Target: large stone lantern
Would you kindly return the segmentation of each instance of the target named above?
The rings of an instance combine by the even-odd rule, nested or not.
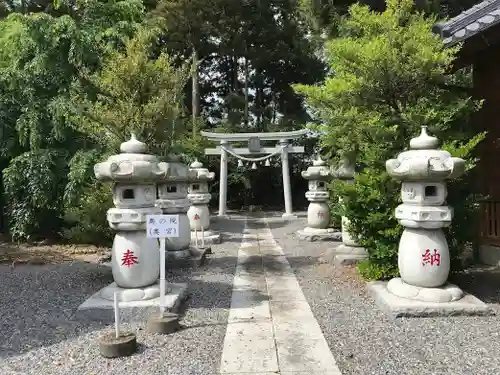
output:
[[[308,169],[302,172],[302,177],[308,180],[308,190],[305,195],[309,202],[307,218],[307,227],[303,230],[298,231],[299,238],[312,241],[319,240],[334,240],[339,238],[333,228],[329,227],[330,223],[330,217],[328,201],[329,195],[327,188],[327,184],[333,177],[330,169],[319,156]]]
[[[160,258],[157,239],[146,237],[146,215],[155,214],[161,214],[161,210],[155,207],[156,191],[155,181],[158,171],[158,159],[153,155],[146,154],[146,144],[139,142],[133,133],[131,139],[121,144],[121,153],[110,157],[107,161],[94,165],[94,171],[96,178],[102,181],[113,181],[113,202],[116,208],[110,208],[107,213],[107,219],[111,228],[117,231],[113,241],[111,265],[113,277],[115,282],[102,290],[100,294],[102,298],[112,300],[115,291],[121,292],[121,301],[135,301],[154,298],[159,296],[159,287],[156,283],[159,276],[159,262]]]
[[[191,205],[187,213],[189,219],[191,231],[191,242],[196,244],[196,235],[198,238],[198,242],[201,243],[202,230],[203,230],[205,243],[210,244],[216,244],[221,242],[221,237],[220,233],[209,231],[210,221],[210,214],[208,206],[211,198],[208,187],[208,182],[213,180],[215,176],[215,172],[209,172],[209,169],[203,167],[202,163],[197,160],[190,165],[191,180],[188,189],[188,198],[191,203]]]
[[[391,279],[387,285],[388,291],[400,297],[429,302],[451,302],[459,299],[464,295],[458,287],[447,283],[450,267],[450,258],[448,245],[442,228],[451,225],[453,209],[444,205],[447,195],[445,180],[461,176],[465,169],[464,160],[452,156],[446,151],[437,149],[439,142],[437,138],[427,134],[426,127],[422,127],[421,134],[410,141],[410,150],[402,153],[395,159],[387,160],[386,165],[387,171],[391,177],[402,181],[401,195],[403,203],[396,208],[395,215],[401,225],[405,227],[399,243],[398,258],[398,265],[401,278]]]
[[[158,198],[156,201],[156,207],[160,208],[163,214],[175,214],[179,215],[179,237],[173,238],[168,238],[166,245],[167,252],[166,257],[167,261],[174,259],[184,259],[188,258],[192,255],[198,255],[196,249],[190,247],[191,235],[190,224],[187,214],[190,204],[188,197],[188,185],[192,175],[189,170],[188,166],[182,163],[177,155],[169,155],[166,162],[162,162],[158,164],[158,180],[157,184],[158,194]]]

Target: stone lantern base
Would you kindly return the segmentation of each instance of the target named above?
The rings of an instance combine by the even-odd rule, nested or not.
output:
[[[160,287],[158,282],[154,284],[146,287],[140,288],[122,288],[118,286],[114,281],[113,283],[102,289],[99,293],[100,298],[111,301],[115,300],[114,299],[114,292],[119,293],[121,301],[125,302],[138,301],[143,301],[152,299],[156,298],[160,296]],[[167,289],[166,294],[170,291]]]
[[[378,281],[368,282],[368,289],[379,308],[389,314],[394,318],[401,317],[420,317],[443,316],[476,315],[494,315],[494,311],[491,307],[472,295],[463,293],[459,288],[451,284],[447,284],[441,288],[419,288],[411,286],[402,282],[401,278],[395,278],[388,282]],[[445,300],[448,298],[455,298],[459,296],[464,296],[456,300]],[[404,294],[407,298],[399,296]],[[441,298],[441,302],[436,302]]]
[[[215,231],[207,230],[205,231],[204,232],[204,241],[205,245],[220,244],[222,241],[222,237],[221,233]],[[192,231],[191,234],[191,244],[192,246],[196,246],[196,235],[194,231]],[[198,246],[202,246],[202,238],[201,231],[197,231],[198,242]]]
[[[408,284],[398,277],[390,280],[387,285],[388,291],[400,297],[410,299],[426,302],[435,302],[439,303],[457,301],[463,297],[463,291],[455,285],[447,283],[441,287],[436,287],[432,288],[428,287],[421,287]]]
[[[120,321],[125,322],[143,321],[150,314],[159,310],[160,301],[159,282],[149,287],[138,289],[124,289],[117,287],[115,283],[110,284],[94,294],[77,308],[76,316],[84,318],[101,321],[104,319],[113,319],[113,292],[121,292],[120,311]],[[167,288],[165,298],[165,306],[167,311],[172,312],[177,312],[188,296],[188,285],[185,283],[167,283]],[[143,291],[142,296],[138,291]]]
[[[297,233],[299,239],[313,242],[316,241],[342,241],[342,236],[341,232],[337,231],[333,228],[315,228],[307,227],[302,230],[298,230]]]

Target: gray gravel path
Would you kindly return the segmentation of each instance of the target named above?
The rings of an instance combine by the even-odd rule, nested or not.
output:
[[[137,375],[161,374],[168,375],[210,375],[218,372],[230,303],[234,271],[243,225],[243,220],[225,220],[213,224],[213,229],[224,228],[225,242],[212,247],[214,253],[207,265],[196,270],[186,269],[172,271],[167,274],[169,281],[181,282],[188,281],[192,293],[182,322],[184,329],[172,335],[164,336],[145,334],[143,325],[125,327],[135,330],[141,345],[138,353],[128,358],[109,360],[100,357],[96,345],[98,337],[106,330],[112,329],[113,322],[105,319],[99,322],[79,320],[74,314],[77,307],[93,293],[112,281],[111,270],[107,267],[84,263],[78,263],[49,266],[20,266],[13,269],[7,266],[0,268],[0,374],[87,375]]]
[[[269,220],[273,235],[283,249],[294,270],[305,295],[320,325],[341,370],[343,375],[355,374],[360,375],[461,375],[500,374],[500,317],[470,317],[412,318],[393,320],[378,310],[373,301],[366,293],[365,285],[353,270],[321,263],[320,257],[330,244],[300,242],[295,235],[296,230],[304,228],[305,221],[303,217],[296,221],[285,224],[280,218],[274,217]]]

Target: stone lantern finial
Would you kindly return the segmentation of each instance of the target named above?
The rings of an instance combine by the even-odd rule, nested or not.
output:
[[[194,162],[190,165],[190,169],[199,169],[203,167],[203,164],[200,162],[199,162],[197,158],[196,158]]]
[[[326,164],[324,160],[322,159],[320,154],[318,153],[317,157],[315,161],[313,161],[313,166],[324,166]]]
[[[122,153],[135,154],[142,154],[146,152],[147,148],[146,144],[138,140],[134,132],[131,132],[131,137],[129,141],[123,142],[120,146],[120,150]]]
[[[430,150],[435,149],[439,146],[439,141],[436,137],[428,135],[427,130],[427,126],[421,126],[421,132],[419,136],[411,139],[410,142],[410,148],[414,150]]]

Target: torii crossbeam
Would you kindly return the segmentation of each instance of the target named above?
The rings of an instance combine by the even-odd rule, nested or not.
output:
[[[291,146],[289,141],[305,135],[309,132],[306,128],[302,130],[283,132],[257,133],[216,133],[201,131],[201,135],[212,141],[221,142],[219,147],[205,149],[205,155],[220,155],[220,178],[219,201],[219,209],[218,216],[225,216],[227,200],[227,163],[228,153],[238,158],[244,155],[255,156],[263,154],[269,154],[261,159],[265,159],[279,153],[281,154],[285,211],[283,218],[292,219],[297,217],[293,214],[292,203],[291,188],[289,172],[289,164],[288,153],[304,153],[304,146]],[[241,142],[243,141],[248,142],[248,148],[232,148],[230,142]],[[277,141],[276,147],[261,147],[260,141]]]

